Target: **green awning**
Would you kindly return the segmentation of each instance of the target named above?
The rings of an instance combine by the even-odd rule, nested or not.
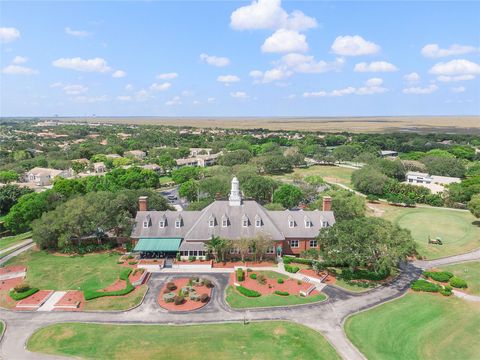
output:
[[[133,251],[160,251],[164,252],[169,251],[178,251],[181,242],[181,238],[140,238],[135,247]]]

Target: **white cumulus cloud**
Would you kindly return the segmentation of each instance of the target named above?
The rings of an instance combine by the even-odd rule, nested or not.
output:
[[[438,86],[434,84],[432,84],[426,87],[413,87],[405,88],[403,89],[403,93],[408,94],[414,94],[423,95],[430,94],[438,90]]]
[[[23,64],[27,62],[28,60],[28,58],[27,57],[19,56],[15,56],[15,57],[12,61],[13,64]]]
[[[126,76],[128,74],[124,71],[122,70],[118,70],[112,73],[112,77],[117,78],[122,78]]]
[[[296,10],[289,14],[281,7],[281,0],[253,0],[250,5],[243,6],[235,10],[231,15],[231,20],[230,24],[233,29],[240,30],[269,29],[278,29],[282,28],[301,31],[317,27],[318,25],[315,19],[304,14],[303,12]]]
[[[461,93],[466,91],[466,88],[464,86],[460,86],[458,87],[452,87],[451,90],[452,92],[457,93]]]
[[[480,74],[480,65],[465,59],[455,59],[448,62],[441,62],[434,65],[429,71],[429,73],[437,75],[448,75],[452,76],[457,75],[476,75]]]
[[[234,83],[240,81],[240,79],[238,76],[234,75],[221,75],[217,77],[217,81],[222,83],[227,84]]]
[[[308,51],[308,46],[305,35],[301,34],[297,31],[284,29],[280,29],[266,39],[261,48],[262,51],[269,53],[304,52]]]
[[[108,65],[105,59],[99,57],[90,59],[85,59],[78,57],[73,58],[60,58],[52,62],[53,66],[66,69],[83,72],[98,72],[103,73],[111,71],[111,69]]]
[[[20,32],[18,29],[11,27],[0,27],[0,43],[8,43],[14,41],[20,37]]]
[[[171,83],[167,82],[163,82],[165,83],[154,83],[150,86],[150,90],[155,91],[164,91],[168,90],[171,86]]]
[[[238,92],[231,92],[230,95],[235,98],[244,99],[248,98],[248,96],[246,92],[240,91],[236,91]]]
[[[71,36],[77,37],[80,38],[86,37],[90,35],[90,33],[86,31],[82,30],[76,30],[69,28],[71,27],[66,27],[65,29],[65,33]]]
[[[176,96],[166,102],[165,103],[166,106],[171,106],[180,105],[182,104],[181,100],[179,96]]]
[[[356,72],[393,72],[398,70],[398,68],[394,65],[388,62],[384,61],[373,61],[375,62],[368,63],[364,62],[358,63],[355,65],[354,70]]]
[[[169,80],[174,79],[178,77],[178,73],[174,72],[169,72],[171,73],[165,73],[159,74],[155,77],[158,79],[163,80]]]
[[[373,42],[365,40],[364,38],[358,35],[351,36],[347,35],[348,36],[338,36],[333,43],[331,47],[332,52],[338,55],[345,56],[353,56],[370,55],[378,53],[380,51],[381,47]]]
[[[229,58],[209,55],[205,53],[200,54],[200,59],[204,62],[210,65],[218,67],[224,67],[230,64],[230,62]]]
[[[88,87],[87,87],[83,85],[73,84],[69,84],[71,85],[65,85],[63,88],[63,89],[67,95],[78,95],[84,93],[88,91]]]
[[[337,70],[341,68],[346,61],[342,58],[338,58],[332,62],[320,61],[316,61],[313,56],[311,56],[295,53],[292,53],[285,55],[281,58],[280,63],[285,66],[296,72],[303,73],[322,73],[330,71]]]
[[[427,44],[422,48],[421,53],[424,57],[432,58],[436,58],[462,55],[478,51],[478,49],[473,46],[454,44],[447,48],[442,48],[437,44]]]
[[[39,73],[38,70],[30,68],[25,66],[17,65],[9,65],[2,69],[2,73],[10,75],[35,75]]]
[[[460,75],[452,76],[442,75],[437,77],[437,81],[438,80],[442,82],[449,82],[466,81],[475,79],[475,75],[467,74],[465,75]]]
[[[333,90],[329,92],[324,90],[311,92],[304,92],[302,96],[306,98],[315,97],[339,97],[349,95],[370,95],[384,93],[388,91],[388,89],[381,86],[383,83],[383,79],[379,78],[371,78],[366,81],[364,86],[358,88],[351,86],[346,87],[341,89]]]
[[[414,72],[404,75],[404,80],[410,83],[416,83],[420,81],[421,79],[420,75],[418,73]]]

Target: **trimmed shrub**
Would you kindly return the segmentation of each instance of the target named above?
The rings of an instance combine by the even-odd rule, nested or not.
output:
[[[127,277],[126,283],[126,287],[123,289],[115,291],[106,292],[90,290],[85,290],[84,293],[85,300],[90,300],[102,297],[109,296],[122,296],[127,294],[133,291],[135,288],[130,282]]]
[[[462,279],[455,276],[453,276],[450,280],[449,284],[453,287],[456,288],[468,288],[468,285],[466,281]]]
[[[276,295],[285,296],[289,296],[290,294],[288,292],[276,290],[275,293]]]
[[[163,295],[163,299],[166,303],[170,303],[174,301],[175,295],[175,294],[171,292],[168,292]]]
[[[347,268],[348,269],[342,269],[341,278],[345,280],[369,280],[378,281],[383,280],[391,274],[387,271],[381,272],[377,272],[364,269],[357,269],[353,271]]]
[[[313,259],[299,258],[291,256],[284,256],[283,259],[284,264],[288,265],[289,264],[293,263],[309,265],[311,266],[314,260]]]
[[[281,278],[278,278],[277,281],[278,284],[283,284],[284,282],[285,281]]]
[[[14,287],[14,291],[18,293],[22,293],[27,291],[30,290],[30,287],[28,283],[24,282],[23,282],[19,284],[18,284]]]
[[[168,282],[166,285],[166,287],[169,291],[173,291],[177,289],[177,287],[174,282]]]
[[[286,271],[291,273],[295,273],[299,271],[299,267],[295,266],[292,266],[287,264],[286,266],[285,264],[285,269]]]
[[[19,301],[28,297],[34,294],[40,290],[37,288],[29,288],[28,290],[21,292],[16,292],[15,290],[11,290],[9,293],[9,295],[13,300],[18,301]]]
[[[453,274],[449,272],[444,271],[434,272],[429,271],[425,271],[423,274],[424,277],[433,279],[433,280],[444,283],[449,282],[450,278],[454,277],[453,276]]]
[[[205,293],[200,295],[200,300],[202,303],[206,303],[209,299],[209,295]]]
[[[249,275],[250,278],[254,280],[257,279],[257,274],[253,273]]]
[[[246,269],[247,273],[254,271],[250,268],[248,268]]]
[[[199,294],[195,292],[191,292],[189,295],[190,300],[197,301],[201,300],[200,299],[200,295]]]
[[[261,295],[260,293],[254,290],[249,289],[242,286],[237,286],[236,289],[243,295],[249,297],[260,297]]]
[[[241,282],[245,280],[245,276],[244,272],[242,268],[238,268],[236,272],[237,281]]]
[[[132,275],[135,275],[139,273],[142,274],[144,273],[144,269],[142,268],[137,268],[133,270]]]
[[[174,297],[174,304],[176,305],[180,305],[184,303],[185,299],[183,296],[182,296],[179,295]]]
[[[444,296],[451,296],[453,292],[452,291],[452,287],[448,285],[447,285],[439,292]]]
[[[130,265],[135,265],[139,262],[135,261],[131,261],[127,263]]]
[[[416,280],[411,286],[411,289],[415,291],[434,292],[438,292],[443,288],[437,284],[429,282],[429,281],[421,279],[418,279],[420,280]]]
[[[131,275],[132,269],[130,268],[126,268],[122,270],[119,277],[120,279],[125,281],[128,280],[130,273]]]

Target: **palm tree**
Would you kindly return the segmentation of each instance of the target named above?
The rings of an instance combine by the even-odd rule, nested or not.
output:
[[[226,240],[221,238],[217,236],[212,236],[211,240],[207,243],[207,250],[214,254],[215,260],[217,263],[219,260],[219,255],[221,255],[221,259],[223,262],[224,252],[225,248],[227,247],[227,243]]]

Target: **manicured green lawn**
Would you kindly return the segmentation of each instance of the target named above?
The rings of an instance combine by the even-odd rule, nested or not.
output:
[[[269,360],[286,359],[318,360],[323,359],[339,359],[334,349],[319,333],[300,325],[287,322],[259,322],[246,325],[237,323],[206,325],[174,326],[149,325],[109,325],[74,323],[58,324],[41,329],[28,340],[27,347],[29,351],[96,359],[255,359]]]
[[[420,255],[424,256],[428,259],[432,259],[464,253],[480,247],[480,226],[473,224],[476,220],[470,212],[464,212],[444,209],[426,208],[403,208],[385,205],[380,206],[376,204],[376,207],[384,211],[383,217],[392,221],[402,227],[410,230],[414,239],[418,245],[417,249]],[[428,236],[432,238],[441,237],[443,245],[428,244]]]
[[[442,270],[451,272],[455,275],[467,281],[468,287],[468,293],[476,295],[480,295],[480,261],[474,261],[476,262],[459,263],[461,264],[451,265],[440,268]]]
[[[58,290],[72,290],[101,289],[113,283],[117,280],[122,269],[122,267],[116,263],[119,258],[118,255],[104,253],[98,254],[90,254],[83,256],[66,256],[54,255],[44,251],[29,250],[12,259],[5,264],[8,265],[23,265],[27,266],[27,280],[30,285],[41,289]]]
[[[27,239],[31,237],[33,233],[29,232],[27,232],[22,234],[11,236],[0,238],[0,250],[10,247]]]
[[[327,166],[316,165],[306,168],[298,168],[294,169],[294,172],[280,176],[279,178],[287,179],[291,180],[294,176],[294,174],[298,174],[303,177],[313,175],[322,177],[326,182],[340,183],[347,186],[352,187],[351,179],[351,175],[355,170],[353,169],[335,166]]]
[[[282,306],[304,304],[326,300],[326,296],[322,293],[306,297],[302,297],[298,295],[281,296],[276,294],[264,295],[254,298],[247,297],[237,292],[233,286],[228,286],[226,292],[226,302],[233,308],[250,308],[263,307]]]
[[[123,296],[109,297],[103,297],[87,301],[84,306],[84,310],[102,310],[106,311],[119,310],[127,310],[139,304],[142,300],[148,288],[147,285],[141,285],[133,291],[128,294]]]
[[[168,176],[161,176],[159,180],[161,185],[164,184],[172,182],[172,178]]]
[[[469,360],[477,359],[480,352],[480,303],[467,302],[458,298],[452,297],[446,298],[436,294],[408,294],[404,297],[359,314],[348,319],[345,325],[346,332],[351,341],[358,347],[369,360],[405,360],[426,359],[447,360],[456,359]]]

